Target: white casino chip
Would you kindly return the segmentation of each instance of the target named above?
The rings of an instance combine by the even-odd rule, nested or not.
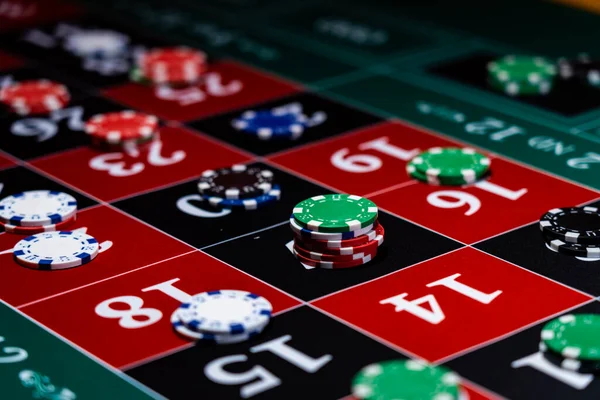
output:
[[[63,45],[65,49],[74,54],[81,57],[113,58],[122,54],[126,51],[129,41],[129,37],[121,33],[109,30],[82,30],[66,37]]]
[[[57,191],[41,190],[28,191],[12,195],[5,198],[0,201],[0,221],[11,225],[29,227],[35,227],[56,224],[71,218],[77,213],[77,202],[75,198],[69,194]]]
[[[216,291],[204,292],[193,296],[188,303],[183,303],[178,309],[181,322],[194,331],[216,334],[230,334],[235,335],[255,331],[268,324],[272,311],[272,304],[265,298],[245,291],[233,290],[220,290]]]
[[[33,235],[19,241],[15,246],[13,250],[13,256],[18,263],[26,267],[43,270],[51,270],[73,268],[87,263],[91,261],[98,255],[100,248],[99,244],[95,238],[82,232],[71,231],[46,232]]]
[[[219,344],[228,344],[239,343],[247,340],[256,335],[260,334],[266,326],[266,324],[257,328],[256,330],[237,334],[214,334],[203,332],[196,332],[187,327],[181,320],[179,315],[181,310],[177,308],[171,317],[171,323],[176,332],[187,339],[199,341],[213,341]]]

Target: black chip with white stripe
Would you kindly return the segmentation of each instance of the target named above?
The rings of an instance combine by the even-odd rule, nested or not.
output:
[[[557,239],[566,243],[600,246],[600,211],[597,207],[579,207],[557,208],[550,210],[541,217],[539,223],[540,229],[544,235],[552,239]]]
[[[210,170],[204,171],[198,185],[199,192],[205,196],[213,196],[228,199],[245,199],[260,196],[269,192],[272,188],[273,173],[269,170],[256,167],[247,167],[244,165],[233,165],[232,167],[215,170]]]

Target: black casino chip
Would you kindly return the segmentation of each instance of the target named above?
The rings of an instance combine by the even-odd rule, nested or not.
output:
[[[216,170],[210,170],[204,171],[200,180],[197,185],[200,193],[206,196],[212,196],[227,199],[244,199],[257,197],[269,192],[272,188],[272,182],[273,174],[270,170],[253,167],[249,168],[244,165],[234,165],[230,168],[224,168]]]
[[[566,243],[558,239],[554,239],[544,236],[544,239],[547,245],[553,250],[559,253],[570,256],[594,259],[600,259],[600,246],[592,245],[586,245],[571,243]]]
[[[548,211],[541,217],[539,223],[540,229],[545,236],[549,238],[558,240],[568,244],[572,244],[600,246],[600,210],[595,207],[571,207],[567,208],[556,208]]]
[[[566,80],[575,79],[592,86],[600,87],[600,60],[592,59],[588,54],[580,54],[575,60],[565,59],[559,59],[558,64],[560,77]]]

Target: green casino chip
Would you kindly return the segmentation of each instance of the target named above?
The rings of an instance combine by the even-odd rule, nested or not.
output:
[[[509,55],[488,63],[487,67],[488,73],[488,80],[491,86],[512,96],[521,95],[536,95],[549,93],[552,88],[554,79],[558,73],[557,66],[552,62],[542,57],[535,56]]]
[[[356,231],[374,223],[378,215],[378,208],[372,201],[355,195],[342,194],[316,195],[297,204],[293,210],[293,216],[296,222],[301,226],[312,231],[334,233]]]
[[[459,178],[444,178],[440,179],[435,177],[428,177],[426,174],[422,173],[416,169],[415,165],[410,162],[406,165],[406,170],[409,176],[418,180],[432,185],[445,186],[462,186],[468,184],[462,176]]]
[[[487,157],[471,148],[447,148],[435,147],[424,152],[411,160],[409,164],[415,167],[416,171],[422,175],[424,174],[428,179],[437,180],[441,183],[451,184],[474,183],[486,173],[489,169],[492,161]]]
[[[460,390],[460,379],[458,375],[444,367],[428,365],[414,360],[394,360],[369,365],[363,368],[354,378],[352,382],[352,395],[356,398],[362,400],[421,400],[425,399],[438,400],[458,400]]]
[[[547,323],[543,328],[541,332],[541,339],[548,349],[560,354],[566,358],[581,360],[589,360],[596,361],[600,360],[600,314],[568,314],[555,319]]]

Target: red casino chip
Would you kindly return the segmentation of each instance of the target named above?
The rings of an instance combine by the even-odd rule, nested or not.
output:
[[[300,243],[295,242],[294,247],[294,251],[298,254],[309,259],[316,261],[348,262],[364,258],[366,254],[364,253],[357,253],[346,255],[320,253],[308,250],[302,247]],[[370,254],[375,253],[377,249],[375,248]]]
[[[207,69],[207,61],[206,54],[201,51],[184,47],[176,47],[174,48],[162,48],[152,50],[143,55],[140,61],[140,67],[144,76],[154,82],[159,84],[168,83],[176,84],[179,83],[192,83],[198,81]]]
[[[326,269],[337,269],[357,267],[365,264],[369,262],[374,259],[377,253],[369,254],[365,254],[364,256],[354,260],[348,261],[336,261],[314,260],[306,257],[294,250],[294,254],[299,261],[304,264],[309,266],[321,268]]]
[[[148,139],[152,138],[158,130],[158,119],[154,116],[132,111],[123,111],[121,112],[108,113],[95,115],[86,122],[85,127],[85,132],[93,137],[94,139],[106,142],[110,144],[118,144],[127,141],[132,141]]]
[[[66,86],[59,83],[47,80],[33,80],[29,81],[19,82],[8,86],[0,90],[0,101],[10,107],[15,112],[20,115],[43,114],[56,110],[64,108],[70,101],[70,95]]]
[[[343,248],[351,248],[366,244],[373,240],[379,235],[384,235],[383,227],[376,221],[373,229],[364,234],[350,239],[332,240],[312,239],[308,237],[295,234],[294,236],[296,240],[302,243],[305,248],[316,251],[336,254],[340,254],[337,250]]]
[[[381,224],[377,223],[375,228],[366,234],[350,239],[335,241],[318,240],[295,236],[295,242],[308,251],[333,255],[349,255],[359,253],[371,253],[384,242],[385,230]]]

